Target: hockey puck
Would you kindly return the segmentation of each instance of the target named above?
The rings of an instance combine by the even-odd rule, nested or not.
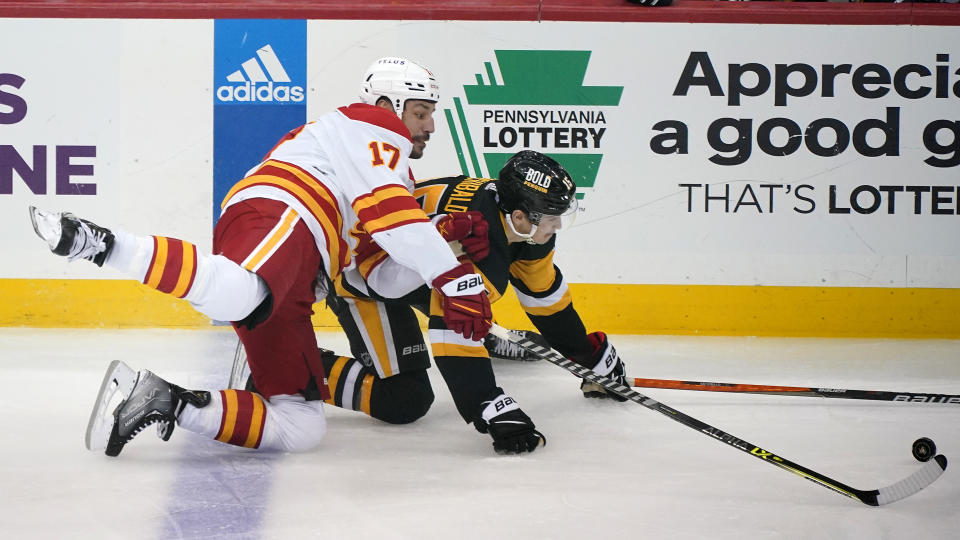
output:
[[[913,442],[912,447],[912,454],[914,458],[921,462],[925,462],[931,459],[936,453],[936,445],[932,439],[926,437],[922,437]]]

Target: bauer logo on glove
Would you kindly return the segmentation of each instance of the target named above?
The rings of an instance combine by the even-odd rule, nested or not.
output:
[[[441,290],[444,295],[454,297],[468,295],[485,293],[484,282],[481,274],[467,274],[454,279],[441,286]]]
[[[483,287],[483,278],[479,275],[475,275],[466,280],[457,282],[457,292],[459,293],[465,291],[474,287]]]
[[[514,405],[514,407],[517,407],[515,402],[512,397],[507,396],[502,399],[496,401],[493,405],[495,409],[498,414],[504,411],[504,409],[511,405]]]

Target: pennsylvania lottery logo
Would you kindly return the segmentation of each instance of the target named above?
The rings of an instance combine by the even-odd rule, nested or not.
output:
[[[520,150],[529,149],[544,153],[561,163],[579,186],[577,198],[583,198],[583,188],[590,189],[594,186],[601,160],[609,113],[620,104],[623,86],[590,86],[583,84],[591,53],[586,51],[495,50],[496,64],[484,62],[484,74],[476,74],[477,85],[463,85],[467,108],[459,97],[454,97],[454,110],[444,109],[463,174],[478,177],[495,177],[509,157]]]
[[[305,98],[305,90],[303,85],[292,84],[291,78],[271,45],[267,44],[257,50],[255,55],[240,64],[239,68],[225,77],[227,84],[216,87],[217,102],[258,103],[302,103]]]

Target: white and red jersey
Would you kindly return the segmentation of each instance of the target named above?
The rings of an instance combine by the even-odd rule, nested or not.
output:
[[[364,277],[379,261],[369,261],[361,269],[354,254],[368,247],[371,239],[396,261],[414,271],[427,283],[458,264],[448,245],[438,233],[412,195],[413,181],[409,165],[409,156],[413,145],[408,129],[394,113],[380,107],[356,103],[323,115],[316,120],[292,131],[242,180],[232,187],[221,205],[224,210],[242,200],[269,199],[283,202],[302,218],[314,237],[328,276],[333,279],[346,270],[356,268]]]

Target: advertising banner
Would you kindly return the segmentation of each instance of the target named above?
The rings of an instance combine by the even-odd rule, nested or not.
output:
[[[707,310],[728,310],[731,287],[808,288],[830,294],[851,290],[927,291],[911,309],[922,309],[960,287],[960,38],[953,26],[876,26],[484,21],[0,19],[0,212],[8,255],[0,259],[0,280],[118,280],[118,273],[51,257],[29,228],[28,205],[71,212],[134,232],[184,238],[207,250],[222,197],[287,131],[316,116],[357,100],[361,74],[377,57],[402,56],[423,64],[438,77],[441,97],[424,157],[412,163],[416,178],[462,174],[492,178],[513,152],[534,148],[564,163],[579,186],[580,212],[573,226],[559,234],[556,260],[567,278],[590,298],[658,298],[657,310],[686,293],[680,318],[697,311],[710,293],[716,295]],[[868,309],[874,301],[845,292],[833,302]],[[769,297],[770,310],[786,301],[785,291]]]
[[[213,222],[219,218],[221,202],[231,186],[245,176],[246,172],[260,161],[284,133],[306,122],[306,21],[249,19],[245,20],[217,20],[214,25],[214,165]]]
[[[189,238],[199,246],[210,246],[212,115],[210,82],[212,75],[212,23],[208,21],[159,21],[67,19],[19,20],[0,19],[0,156],[0,218],[5,256],[0,257],[0,278],[119,278],[119,274],[87,264],[72,264],[44,252],[44,245],[34,234],[26,213],[29,204],[50,210],[63,210],[133,231]]]
[[[324,91],[310,95],[310,115],[319,113],[355,92],[351,73],[378,54],[406,55],[426,63],[440,79],[442,115],[425,157],[413,167],[419,177],[461,173],[492,177],[509,154],[527,147],[550,154],[568,166],[582,189],[582,211],[572,229],[561,233],[559,259],[572,281],[596,283],[908,287],[960,287],[960,242],[948,241],[960,232],[960,180],[960,52],[956,51],[957,31],[954,27],[860,27],[765,25],[633,25],[606,23],[391,23],[313,21],[310,34],[310,77],[324,81]],[[348,49],[330,46],[358,35]]]

